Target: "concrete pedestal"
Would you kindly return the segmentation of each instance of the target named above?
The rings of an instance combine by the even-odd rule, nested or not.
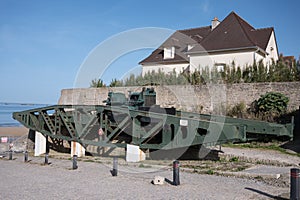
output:
[[[39,156],[46,153],[46,147],[47,141],[45,136],[39,132],[36,131],[35,134],[35,141],[34,156]]]
[[[138,162],[146,159],[145,153],[144,152],[140,150],[139,146],[133,145],[131,145],[127,144],[126,161],[129,162]]]
[[[81,157],[85,156],[85,149],[82,145],[77,142],[73,142],[72,140],[71,145],[71,157],[74,157],[72,156],[77,155],[77,157]]]

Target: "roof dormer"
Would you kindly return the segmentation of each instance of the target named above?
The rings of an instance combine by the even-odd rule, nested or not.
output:
[[[175,47],[173,46],[171,47],[165,47],[164,49],[164,53],[163,56],[164,54],[164,59],[173,59],[175,56]]]

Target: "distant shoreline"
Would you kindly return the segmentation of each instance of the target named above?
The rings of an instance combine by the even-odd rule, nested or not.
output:
[[[0,102],[0,105],[14,105],[29,106],[41,106],[45,107],[43,106],[49,106],[54,104],[50,104],[36,103],[25,103],[11,102]]]
[[[14,127],[0,127],[0,137],[7,136],[23,136],[28,134],[29,130],[29,129],[23,126],[16,126]]]
[[[13,130],[15,131],[9,131],[14,129],[12,128],[14,127],[23,127],[23,125],[19,122],[18,121],[13,119],[13,113],[16,112],[20,112],[33,109],[42,107],[49,106],[48,104],[42,104],[30,103],[26,103],[6,102],[0,102],[0,128],[8,128],[10,129],[5,129],[5,132],[9,132],[9,134],[14,134],[14,132],[19,132],[18,129]],[[1,131],[2,133],[4,132],[2,131]]]
[[[5,127],[22,127],[22,124],[18,122],[14,122],[16,123],[0,123],[0,128]]]

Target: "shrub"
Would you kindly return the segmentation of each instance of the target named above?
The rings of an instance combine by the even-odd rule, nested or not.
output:
[[[289,99],[289,98],[282,94],[277,92],[269,92],[264,95],[263,95],[258,99],[257,104],[258,112],[261,113],[274,112],[278,114],[280,114],[286,111],[288,105]]]
[[[233,117],[237,117],[242,118],[244,114],[246,111],[246,104],[243,102],[241,102],[237,104],[230,109],[227,113],[227,115]]]

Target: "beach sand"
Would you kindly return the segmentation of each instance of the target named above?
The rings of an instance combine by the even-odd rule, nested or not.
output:
[[[29,130],[29,129],[23,126],[19,127],[0,127],[0,136],[23,136],[28,134]]]

